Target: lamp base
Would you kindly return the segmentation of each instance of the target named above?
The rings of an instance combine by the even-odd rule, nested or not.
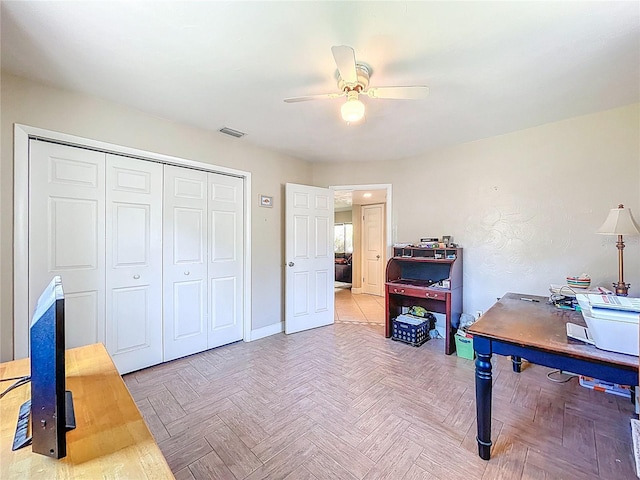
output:
[[[618,282],[612,284],[615,290],[615,294],[618,296],[628,296],[628,292],[630,285],[623,282]]]

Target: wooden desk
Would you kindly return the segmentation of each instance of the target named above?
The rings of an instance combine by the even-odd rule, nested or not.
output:
[[[428,310],[445,315],[445,354],[450,355],[455,352],[454,330],[451,324],[458,324],[462,311],[462,248],[433,249],[408,247],[406,248],[394,248],[394,256],[388,261],[386,271],[385,296],[385,337],[392,337],[392,320],[402,313],[402,307],[421,306]],[[432,283],[449,278],[450,288],[446,289],[433,287]]]
[[[67,456],[59,460],[32,453],[30,445],[16,451],[11,450],[19,407],[30,395],[29,385],[19,387],[0,399],[0,476],[3,480],[16,479],[126,478],[137,479],[173,479],[173,475],[144,421],[137,407],[102,343],[66,350],[66,389],[72,391],[77,428],[67,433]],[[0,378],[19,376],[30,374],[29,359],[24,359],[0,364]],[[2,387],[8,386],[11,382],[3,382]]]
[[[547,298],[523,294],[508,293],[487,311],[468,331],[474,335],[473,342],[476,353],[476,379],[477,439],[479,456],[487,461],[490,457],[491,439],[491,410],[492,390],[491,353],[514,356],[514,370],[519,371],[517,360],[522,357],[532,363],[590,376],[603,380],[625,385],[638,386],[638,357],[604,351],[592,346],[568,339],[566,333],[566,322],[585,325],[581,313],[559,309],[546,303]],[[522,301],[522,297],[535,299],[539,302]]]

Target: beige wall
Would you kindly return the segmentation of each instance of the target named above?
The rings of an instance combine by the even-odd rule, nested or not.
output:
[[[610,210],[620,203],[632,208],[636,220],[640,222],[640,104],[584,116],[461,145],[413,158],[382,163],[313,164],[313,185],[393,183],[392,213],[395,242],[416,242],[420,237],[450,234],[464,249],[464,310],[470,313],[488,308],[507,291],[547,295],[550,283],[564,283],[565,276],[588,272],[596,285],[608,286],[617,279],[617,254],[615,238],[595,234]],[[630,295],[640,296],[640,237],[625,237],[625,280],[631,284]]]
[[[413,158],[381,163],[313,164],[249,146],[241,140],[176,123],[92,97],[51,88],[2,73],[0,103],[0,360],[12,359],[13,233],[13,123],[18,123],[126,146],[252,172],[253,191],[252,246],[253,330],[275,324],[283,320],[283,208],[284,182],[327,185],[393,183],[393,241],[416,241],[422,236],[450,234],[465,248],[464,311],[486,310],[506,290],[546,295],[549,283],[562,283],[566,275],[588,272],[596,284],[607,285],[618,279],[615,239],[594,234],[609,210],[620,202],[631,207],[640,222],[640,105],[634,105],[465,144]],[[631,283],[631,295],[640,296],[640,237],[628,237],[625,251],[626,281]],[[258,193],[274,196],[274,209],[257,207]]]
[[[284,182],[311,183],[311,169],[307,162],[249,146],[243,140],[173,122],[94,97],[56,89],[3,73],[1,78],[0,103],[1,107],[0,128],[0,360],[4,361],[12,358],[13,244],[13,124],[18,123],[115,144],[252,172],[252,331],[283,321],[283,234]],[[258,208],[258,194],[273,196],[274,208]]]

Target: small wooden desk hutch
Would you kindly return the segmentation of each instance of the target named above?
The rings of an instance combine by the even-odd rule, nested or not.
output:
[[[394,255],[388,262],[386,270],[385,297],[386,304],[385,321],[385,337],[391,337],[393,319],[402,313],[402,307],[420,306],[430,311],[445,314],[445,353],[449,355],[455,352],[454,331],[451,324],[458,324],[462,311],[462,297],[463,293],[462,276],[462,248],[428,248],[408,247],[402,248],[394,247]],[[435,285],[442,280],[449,280],[449,288],[440,288]]]

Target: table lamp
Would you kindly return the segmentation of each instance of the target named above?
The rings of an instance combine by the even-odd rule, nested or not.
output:
[[[597,232],[598,234],[609,235],[617,235],[618,239],[616,245],[618,249],[618,258],[619,280],[617,283],[613,283],[616,295],[623,296],[627,296],[630,284],[625,284],[623,277],[624,268],[623,265],[623,250],[625,246],[623,240],[623,235],[640,235],[640,228],[633,217],[630,209],[625,209],[623,204],[619,204],[618,208],[611,209],[608,216],[603,224]]]

